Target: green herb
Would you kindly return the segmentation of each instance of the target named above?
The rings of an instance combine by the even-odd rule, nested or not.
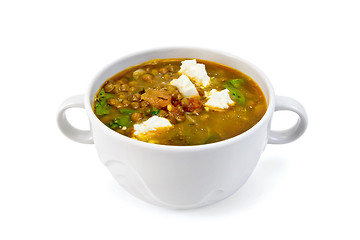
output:
[[[114,118],[113,122],[108,123],[108,126],[113,129],[119,127],[130,127],[132,123],[131,119],[129,115],[125,115],[118,117]]]
[[[233,80],[229,80],[229,81],[234,87],[239,88],[244,81],[244,79],[231,79]]]
[[[241,105],[244,105],[245,103],[245,97],[244,95],[239,88],[244,80],[240,79],[233,79],[224,83],[224,87],[228,89],[230,93],[231,98],[236,102]]]
[[[158,115],[160,111],[161,110],[154,107],[151,112],[152,115]]]
[[[109,114],[110,112],[110,106],[105,102],[107,101],[99,101],[101,102],[96,102],[95,107],[96,114],[100,116]]]
[[[109,122],[111,123],[108,123],[108,126],[113,129],[119,127],[119,125],[113,122]]]
[[[120,109],[119,112],[123,114],[129,114],[130,115],[138,111],[128,108],[122,108],[124,109]]]
[[[114,123],[118,124],[120,126],[124,127],[128,127],[130,126],[132,121],[131,120],[130,116],[129,115],[125,115],[114,119]]]
[[[109,114],[110,112],[110,107],[107,103],[107,100],[114,97],[114,95],[109,93],[105,93],[105,90],[103,89],[102,88],[99,94],[97,99],[96,100],[95,108],[96,114],[100,116]]]

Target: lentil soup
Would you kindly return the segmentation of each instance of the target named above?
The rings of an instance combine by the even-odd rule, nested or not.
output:
[[[113,130],[128,137],[151,143],[170,145],[198,145],[216,142],[236,136],[246,131],[256,124],[265,114],[267,107],[265,96],[259,86],[250,77],[239,71],[221,64],[204,60],[194,59],[155,59],[123,70],[105,81],[95,96],[93,107],[94,113],[103,123]]]

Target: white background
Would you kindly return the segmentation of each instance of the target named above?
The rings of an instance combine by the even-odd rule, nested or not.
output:
[[[57,1],[0,1],[0,42],[1,115],[0,208],[0,239],[241,239],[360,239],[360,173],[359,141],[360,19],[358,1],[307,1],[225,1]],[[217,204],[195,210],[179,211],[164,209],[147,204],[131,196],[119,186],[98,159],[94,146],[75,143],[62,135],[56,126],[56,112],[62,101],[73,94],[84,93],[89,83],[101,69],[124,55],[146,49],[167,46],[188,46],[209,48],[228,52],[251,61],[263,70],[273,83],[276,94],[290,96],[300,101],[307,109],[309,120],[307,132],[298,141],[284,145],[268,145],[250,179],[236,194]],[[275,113],[273,127],[284,128],[296,121],[295,115]],[[74,124],[88,126],[84,111],[69,112]]]

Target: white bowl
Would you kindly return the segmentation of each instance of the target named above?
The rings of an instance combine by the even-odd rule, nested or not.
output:
[[[233,194],[245,183],[253,171],[267,143],[285,143],[293,141],[303,134],[307,125],[307,115],[301,104],[291,98],[275,96],[273,88],[269,80],[257,67],[245,60],[235,56],[217,51],[195,48],[166,48],[146,51],[122,58],[103,70],[91,83],[85,95],[79,95],[68,98],[60,107],[58,115],[58,125],[65,135],[71,139],[83,143],[94,143],[101,160],[121,186],[133,195],[147,202],[160,206],[179,209],[195,208],[211,204],[221,200]],[[193,146],[171,146],[146,143],[122,135],[110,129],[101,122],[93,112],[92,107],[94,96],[105,80],[126,68],[153,59],[161,59],[164,58],[194,58],[207,60],[220,63],[239,70],[249,76],[256,81],[266,96],[268,107],[264,116],[257,124],[247,131],[235,137],[215,143]],[[281,131],[273,131],[269,128],[273,112],[277,110],[288,110],[296,112],[299,116],[298,122],[291,128]],[[70,125],[65,116],[65,110],[72,107],[81,107],[85,108],[90,121],[91,131],[84,131],[77,129]]]

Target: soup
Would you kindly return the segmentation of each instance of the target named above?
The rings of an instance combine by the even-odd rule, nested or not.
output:
[[[250,77],[235,69],[213,62],[196,59],[155,59],[123,70],[105,81],[95,96],[93,107],[94,112],[101,122],[113,130],[128,137],[151,143],[169,145],[196,145],[213,143],[239,135],[254,126],[266,112],[267,106],[265,97],[259,86]]]

